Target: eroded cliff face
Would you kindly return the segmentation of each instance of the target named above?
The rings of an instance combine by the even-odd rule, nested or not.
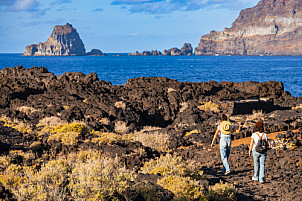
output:
[[[228,55],[302,55],[302,0],[261,0],[255,7],[242,10],[239,16],[232,25],[232,28],[225,28],[222,32],[213,31],[210,33],[201,37],[199,45],[195,50],[195,55],[211,55],[215,54]]]
[[[67,23],[67,24],[62,26],[60,25],[55,26],[55,27],[51,35],[45,43],[34,44],[26,47],[24,51],[23,56],[74,56],[85,55],[86,51],[84,45],[77,32],[75,28],[73,28],[71,24]]]

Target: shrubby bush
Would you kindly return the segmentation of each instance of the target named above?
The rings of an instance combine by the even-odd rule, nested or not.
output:
[[[181,156],[174,156],[170,154],[168,154],[155,159],[151,159],[148,163],[147,161],[141,169],[142,173],[155,174],[159,174],[163,176],[169,175],[188,176],[193,177],[191,178],[201,179],[203,174],[201,170],[201,164],[194,161],[190,160],[187,161],[183,160]]]
[[[84,124],[80,123],[73,123],[69,124],[61,124],[55,127],[51,127],[47,126],[43,128],[39,134],[40,135],[49,135],[48,140],[53,140],[61,142],[62,144],[69,145],[74,145],[78,143],[78,139],[82,136],[89,134],[89,129]]]
[[[9,118],[5,116],[1,116],[0,119],[0,121],[4,122],[3,126],[14,128],[16,130],[22,133],[31,133],[32,131],[32,130],[31,126],[23,122],[16,119],[13,121],[9,119]]]
[[[222,183],[217,183],[213,186],[211,186],[209,190],[209,194],[208,196],[209,200],[218,201],[227,201],[236,200],[236,195],[237,191],[234,185],[232,184],[226,183],[220,182]]]
[[[12,164],[8,165],[4,163],[2,158],[2,165],[7,166],[6,170],[0,176],[0,182],[1,182],[16,195],[18,200],[63,200],[69,193],[74,199],[97,200],[101,200],[110,197],[113,199],[116,194],[122,195],[127,190],[135,188],[134,182],[135,174],[130,170],[126,169],[124,165],[118,157],[114,158],[105,157],[94,151],[81,151],[77,154],[71,154],[66,158],[49,161],[43,165],[23,166]]]
[[[195,181],[189,177],[184,177],[175,175],[173,176],[168,176],[164,177],[156,182],[164,188],[169,190],[174,193],[175,197],[174,198],[175,201],[180,201],[201,200],[207,200],[207,198],[205,194],[202,186],[196,181]]]

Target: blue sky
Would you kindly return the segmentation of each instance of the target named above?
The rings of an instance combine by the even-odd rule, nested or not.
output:
[[[222,31],[225,27],[230,27],[233,21],[238,17],[240,10],[255,6],[259,0],[0,0],[0,53],[22,53],[26,45],[35,44],[46,41],[50,35],[55,25],[63,25],[68,22],[76,28],[85,46],[87,52],[94,48],[99,49],[106,53],[113,52],[131,52],[149,50],[157,50],[161,51],[175,47],[181,48],[184,43],[191,43],[194,49],[198,44],[201,36],[208,33],[212,30]]]

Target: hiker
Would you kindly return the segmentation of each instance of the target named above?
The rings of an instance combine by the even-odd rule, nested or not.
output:
[[[221,121],[220,125],[218,126],[213,138],[211,145],[211,147],[212,147],[219,132],[220,140],[220,149],[221,159],[223,164],[223,168],[222,173],[226,175],[230,173],[230,169],[228,161],[229,155],[230,157],[231,145],[231,134],[235,132],[235,133],[239,133],[241,129],[243,126],[243,124],[240,125],[238,130],[236,130],[228,120],[228,117],[224,114],[222,114]]]
[[[258,143],[261,138],[265,141],[266,147],[268,146],[267,140],[268,138],[266,133],[264,133],[264,127],[262,122],[261,121],[257,121],[255,125],[254,132],[251,137],[251,140],[249,148],[249,156],[251,156],[251,151],[252,151],[254,162],[254,175],[252,178],[252,180],[257,181],[258,179],[260,183],[264,183],[265,181],[264,177],[265,171],[265,163],[267,155],[267,149],[262,150],[258,150],[255,146],[259,146]]]

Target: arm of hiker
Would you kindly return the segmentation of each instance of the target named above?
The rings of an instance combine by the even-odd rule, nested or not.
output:
[[[251,153],[254,142],[254,140],[251,136],[251,140],[249,148],[249,156],[251,156]]]
[[[218,127],[214,135],[211,145],[212,148],[213,146],[213,145],[218,133],[219,133],[219,130]]]
[[[242,125],[240,125],[238,129],[233,128],[233,130],[236,130],[233,132],[238,133],[240,132],[242,127],[244,126]]]

